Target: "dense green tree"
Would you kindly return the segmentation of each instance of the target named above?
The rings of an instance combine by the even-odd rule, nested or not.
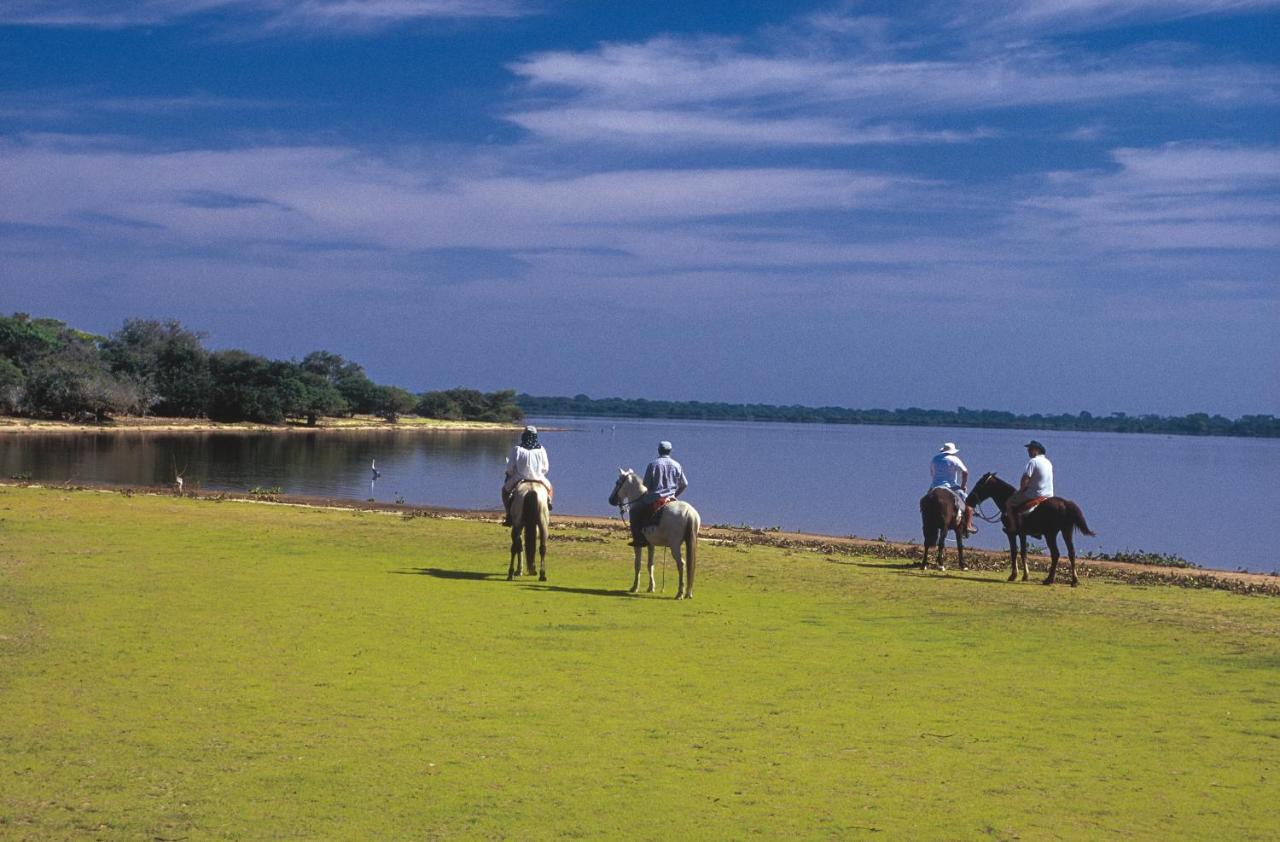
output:
[[[344,411],[350,413],[369,414],[378,412],[381,396],[380,387],[369,379],[361,365],[327,351],[314,351],[305,356],[300,366],[306,371],[322,377],[335,387],[345,406]]]
[[[17,413],[21,408],[24,402],[26,377],[20,368],[8,358],[0,357],[0,413],[7,414]]]
[[[65,323],[50,319],[31,319],[26,313],[16,313],[9,317],[0,316],[0,356],[9,360],[22,371],[29,371],[37,360],[65,346],[67,337],[77,336]]]
[[[307,370],[300,370],[300,377],[304,387],[301,406],[297,408],[297,414],[305,417],[309,426],[314,426],[320,416],[336,416],[347,412],[348,404],[334,384],[322,376]]]
[[[391,386],[380,386],[378,402],[375,411],[377,415],[390,422],[397,423],[400,415],[409,413],[414,411],[417,400],[413,394],[399,387]]]
[[[283,423],[289,415],[303,416],[308,412],[307,389],[301,369],[293,363],[271,360],[241,351],[215,351],[208,359],[213,383],[209,405],[209,418],[222,421],[249,421],[272,424]]]
[[[178,417],[198,417],[205,414],[211,380],[208,363],[208,352],[203,348],[201,335],[185,329],[176,320],[160,321],[132,319],[103,343],[102,353],[112,371],[139,384],[148,405],[153,405],[155,413]]]
[[[419,416],[447,420],[478,420],[504,423],[521,421],[525,416],[517,400],[514,390],[501,391],[484,394],[476,390],[459,387],[451,390],[425,392],[419,396],[415,410]]]
[[[33,415],[70,419],[90,416],[99,422],[114,414],[136,411],[144,399],[137,383],[116,376],[105,367],[94,345],[77,338],[55,351],[45,354],[35,361],[26,375],[24,408]]]

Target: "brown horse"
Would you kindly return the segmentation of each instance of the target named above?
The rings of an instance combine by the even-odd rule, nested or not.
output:
[[[959,569],[967,569],[964,559],[963,530],[958,522],[957,516],[960,510],[955,496],[951,491],[945,488],[933,488],[922,497],[919,504],[921,514],[924,545],[920,568],[926,568],[932,546],[937,546],[937,564],[940,570],[945,570],[944,557],[945,540],[948,531],[954,531]]]
[[[1044,539],[1050,551],[1051,565],[1043,584],[1049,585],[1054,582],[1060,555],[1056,537],[1061,534],[1067,549],[1071,570],[1071,586],[1077,586],[1076,559],[1072,531],[1077,528],[1085,535],[1094,536],[1079,506],[1072,501],[1058,497],[1051,497],[1042,502],[1031,513],[1020,517],[1020,528],[1015,532],[1003,513],[1006,501],[1015,491],[1014,487],[998,478],[994,471],[983,475],[968,494],[967,505],[974,508],[990,497],[1001,509],[1001,524],[1008,538],[1011,563],[1010,582],[1017,579],[1019,548],[1024,582],[1028,577],[1026,557],[1028,535]],[[1015,548],[1015,537],[1021,546]]]

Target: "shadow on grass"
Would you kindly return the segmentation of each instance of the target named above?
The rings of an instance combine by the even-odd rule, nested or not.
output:
[[[918,562],[883,562],[851,561],[843,561],[833,560],[832,563],[844,565],[856,566],[866,568],[886,570],[901,570],[918,569]]]
[[[625,589],[581,588],[529,583],[525,586],[534,590],[577,594],[583,595],[630,598],[635,596]]]
[[[505,573],[489,573],[461,570],[452,570],[437,568],[410,568],[390,571],[394,574],[407,575],[422,575],[451,580],[466,580],[481,581],[500,578],[505,578]]]

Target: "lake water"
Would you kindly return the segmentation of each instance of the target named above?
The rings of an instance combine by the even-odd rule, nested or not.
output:
[[[1280,440],[1178,437],[1152,435],[802,424],[561,418],[536,420],[550,458],[557,513],[616,516],[606,501],[620,466],[643,470],[661,438],[671,440],[691,482],[685,498],[699,508],[705,522],[898,540],[921,540],[917,501],[928,485],[928,462],[944,439],[957,442],[973,480],[989,469],[1014,482],[1026,461],[1023,443],[1032,437],[1043,441],[1054,464],[1056,492],[1079,502],[1098,538],[1080,537],[1079,551],[1136,550],[1173,553],[1206,566],[1271,572],[1280,566],[1271,536],[1279,523],[1269,485],[1280,467]],[[496,510],[505,456],[516,433],[415,432],[362,433],[0,435],[0,476],[28,475],[36,480],[161,485],[172,482],[174,466],[184,469],[188,488],[227,490],[279,487],[285,493]],[[980,523],[981,532],[968,543],[989,549],[1007,546],[997,527]],[[370,464],[375,458],[382,477],[371,483]]]

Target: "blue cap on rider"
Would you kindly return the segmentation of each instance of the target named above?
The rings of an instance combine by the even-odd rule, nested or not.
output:
[[[673,448],[671,442],[664,440],[659,442],[658,447],[658,451],[659,455],[665,455],[671,453]]]

